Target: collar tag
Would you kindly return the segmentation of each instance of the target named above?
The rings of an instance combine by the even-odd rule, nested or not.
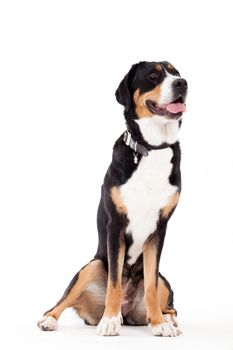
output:
[[[134,164],[138,164],[138,153],[134,153]]]

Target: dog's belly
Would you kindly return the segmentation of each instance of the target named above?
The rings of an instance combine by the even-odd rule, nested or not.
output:
[[[121,197],[123,202],[127,209],[127,214],[129,222],[125,233],[132,235],[133,242],[128,251],[129,258],[128,263],[133,264],[141,253],[142,252],[143,244],[151,233],[155,232],[160,213],[160,210],[168,204],[170,197],[176,193],[177,187],[170,184],[169,179],[172,168],[171,160],[173,153],[171,148],[164,149],[151,151],[147,157],[142,157],[142,158],[138,167],[126,184],[122,185],[120,188]]]

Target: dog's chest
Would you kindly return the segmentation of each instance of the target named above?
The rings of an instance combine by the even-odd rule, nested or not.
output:
[[[169,179],[172,168],[171,160],[173,153],[171,148],[164,149],[151,151],[147,157],[142,157],[142,158],[138,167],[126,184],[122,185],[120,188],[121,197],[123,202],[127,209],[129,223],[125,232],[132,235],[133,242],[129,249],[128,253],[130,257],[128,263],[133,264],[142,251],[143,244],[151,233],[153,233],[156,229],[157,222],[160,214],[160,210],[167,205],[171,196],[177,191],[177,187],[170,184]]]

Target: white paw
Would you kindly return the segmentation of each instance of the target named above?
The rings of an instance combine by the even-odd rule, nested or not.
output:
[[[149,325],[152,331],[153,335],[157,336],[170,337],[174,337],[179,335],[182,333],[179,329],[178,327],[174,326],[173,321],[172,323],[170,315],[165,315],[165,318],[167,322],[158,324],[155,326]]]
[[[177,335],[183,334],[182,333],[182,332],[179,327],[179,324],[177,320],[176,316],[172,316],[169,314],[165,314],[164,316],[166,321],[172,325],[173,327],[174,325]]]
[[[164,314],[165,319],[168,323],[172,323],[174,325],[172,326],[178,327],[179,325],[176,317],[174,316],[169,315],[171,314]]]
[[[113,336],[118,335],[120,334],[120,330],[122,321],[122,319],[120,312],[118,315],[113,317],[109,318],[105,316],[101,319],[97,327],[97,334],[103,336]]]
[[[44,316],[37,324],[40,329],[44,331],[53,331],[57,329],[57,322],[55,318],[51,316]]]

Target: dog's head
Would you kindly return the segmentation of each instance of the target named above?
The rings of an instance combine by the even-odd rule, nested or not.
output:
[[[185,112],[185,102],[187,91],[187,82],[185,79],[181,78],[179,72],[175,69],[173,65],[164,61],[162,62],[141,62],[132,66],[130,70],[120,84],[116,92],[116,100],[125,107],[125,116],[128,122],[131,119],[139,119],[149,117],[157,117],[157,118],[165,121],[180,120],[183,112]]]

